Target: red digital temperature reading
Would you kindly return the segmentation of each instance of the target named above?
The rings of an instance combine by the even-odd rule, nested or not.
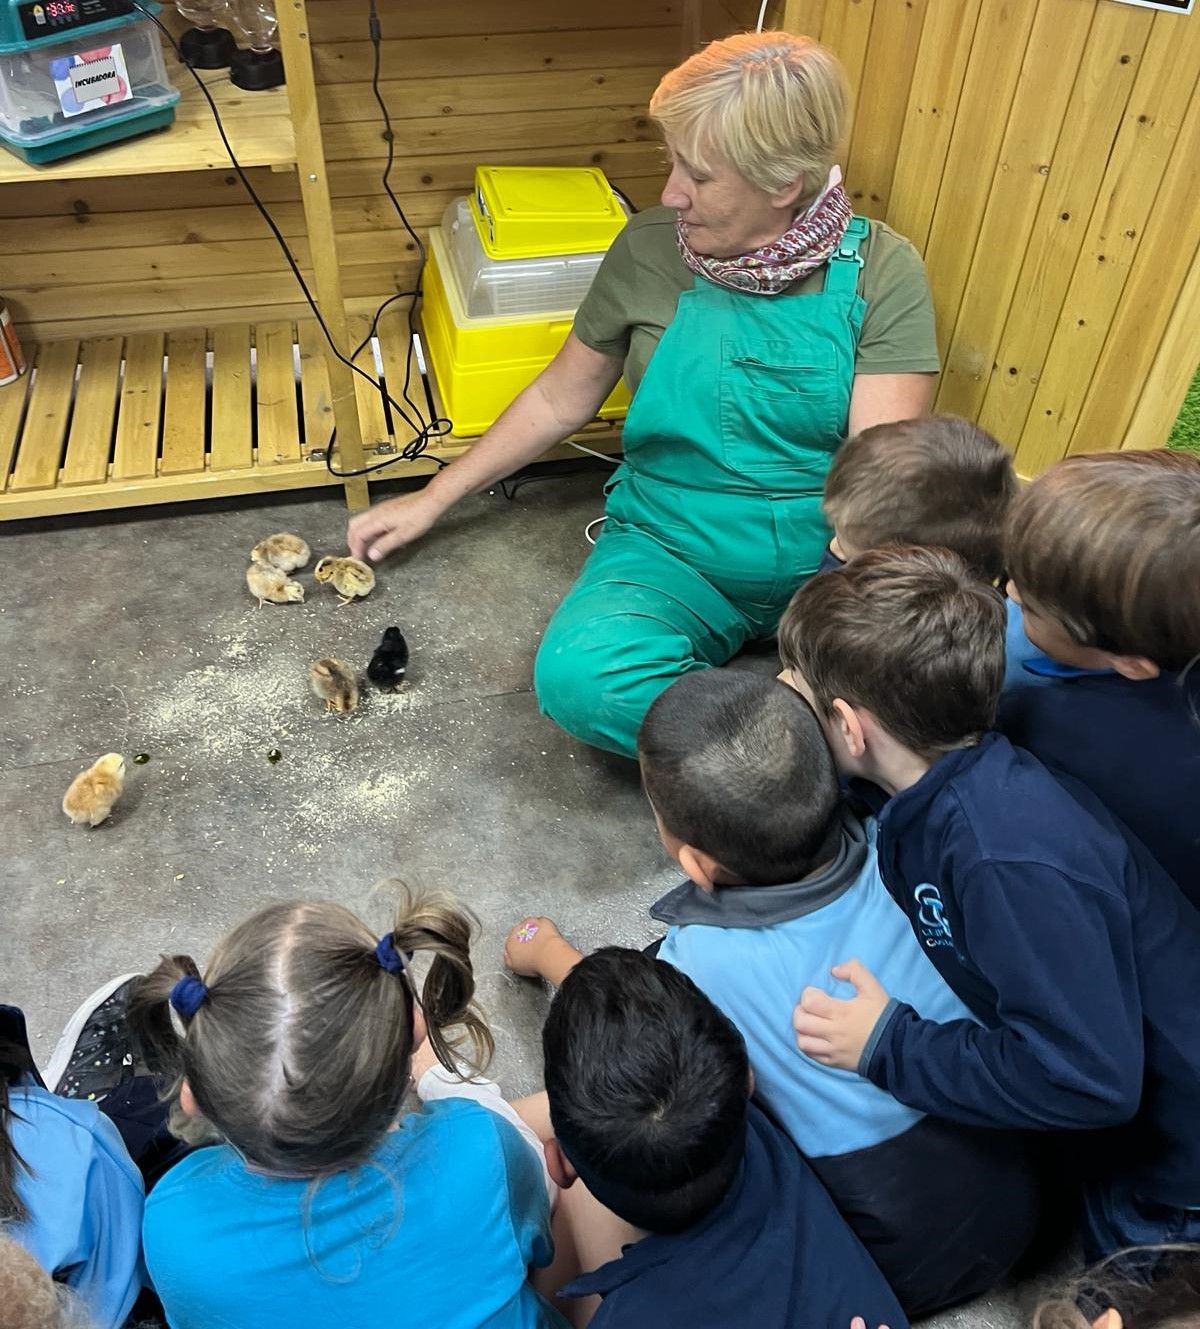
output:
[[[77,6],[74,0],[46,0],[45,10],[48,17],[52,19],[59,18],[74,18],[77,14]]]

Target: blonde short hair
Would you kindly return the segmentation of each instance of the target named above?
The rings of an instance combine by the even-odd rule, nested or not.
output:
[[[648,108],[669,141],[693,164],[707,170],[712,153],[727,159],[749,183],[769,192],[779,191],[803,177],[803,196],[815,195],[824,184],[845,129],[848,102],[843,71],[833,54],[810,38],[784,32],[740,33],[711,43],[662,77]]]

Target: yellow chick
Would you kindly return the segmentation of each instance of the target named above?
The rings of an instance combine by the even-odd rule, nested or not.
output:
[[[301,584],[289,578],[286,573],[278,568],[254,562],[246,570],[246,582],[250,591],[258,600],[260,609],[266,601],[277,603],[304,602],[304,589]]]
[[[122,793],[125,773],[125,762],[120,753],[109,753],[99,759],[87,770],[77,776],[67,790],[62,803],[63,811],[75,825],[85,823],[94,827],[105,821]]]
[[[334,657],[321,657],[310,666],[309,683],[311,691],[326,704],[326,711],[344,715],[352,713],[358,705],[359,693],[357,681],[353,673],[347,665]]]
[[[267,537],[256,544],[251,553],[252,562],[276,568],[284,572],[292,572],[307,565],[312,553],[307,543],[299,536],[285,532],[281,532]]]
[[[357,558],[325,556],[319,560],[314,569],[314,577],[318,582],[331,584],[341,597],[340,604],[345,605],[355,598],[366,597],[376,586],[375,573],[369,565]]]

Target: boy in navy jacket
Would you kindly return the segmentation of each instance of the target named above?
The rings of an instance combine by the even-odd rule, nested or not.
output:
[[[1200,671],[1195,668],[1200,651],[1200,456],[1162,450],[1076,456],[1057,464],[1030,485],[1015,505],[1008,537],[1009,594],[1023,605],[1028,634],[1043,654],[1025,662],[1025,672],[1050,686],[1009,689],[1000,703],[999,726],[1014,744],[1027,748],[1053,770],[1080,779],[1143,842],[1193,903],[1200,906]]]
[[[860,552],[895,544],[916,544],[949,549],[960,555],[982,579],[995,585],[1004,579],[1004,530],[1018,487],[1010,453],[993,436],[970,421],[952,415],[930,415],[868,427],[840,448],[825,480],[822,508],[834,534],[818,571],[836,570]],[[1006,685],[1026,686],[1043,682],[1041,676],[1023,669],[1023,663],[1038,652],[1025,633],[1020,604],[1007,601]]]
[[[755,1099],[801,1150],[912,1316],[924,1315],[988,1290],[1015,1264],[1035,1233],[1040,1196],[1025,1142],[1017,1133],[974,1127],[922,1114],[861,1078],[819,1065],[797,1053],[791,1026],[792,1009],[804,982],[827,982],[831,991],[853,994],[850,985],[827,981],[828,970],[848,953],[863,955],[914,1008],[935,1021],[970,1020],[970,1010],[931,966],[880,877],[872,828],[842,808],[831,754],[815,714],[792,689],[743,670],[705,670],[682,677],[656,699],[640,728],[638,745],[643,779],[665,847],[689,877],[651,908],[653,916],[671,925],[657,954],[689,976],[733,1022],[745,1040],[755,1081]],[[547,919],[534,917],[512,930],[504,955],[515,971],[557,982],[582,958]]]
[[[936,967],[984,1025],[923,1020],[850,957],[832,971],[858,989],[848,1002],[807,987],[794,1015],[800,1049],[821,1063],[855,1070],[916,1108],[972,1124],[1063,1130],[1106,1129],[1105,1139],[1091,1141],[1084,1233],[1089,1258],[1146,1242],[1200,1240],[1200,918],[1157,865],[1082,785],[1063,786],[1036,759],[990,730],[1004,673],[1004,607],[999,597],[949,552],[900,546],[861,555],[836,576],[815,579],[799,591],[780,628],[781,655],[795,682],[822,719],[843,774],[868,779],[890,796],[879,818],[879,857],[884,879]]]
[[[659,1329],[720,1329],[752,1318],[775,1329],[806,1329],[813,1325],[848,1326],[854,1314],[902,1329],[908,1324],[884,1278],[837,1212],[822,1185],[785,1135],[749,1102],[752,1082],[745,1046],[736,1028],[687,977],[666,963],[635,951],[608,947],[577,961],[554,999],[543,1033],[546,1093],[552,1137],[545,1144],[548,1167],[563,1190],[554,1222],[560,1274],[564,1269],[563,1252],[579,1251],[586,1272],[558,1290],[561,1297],[602,1296],[593,1329],[651,1325]]]

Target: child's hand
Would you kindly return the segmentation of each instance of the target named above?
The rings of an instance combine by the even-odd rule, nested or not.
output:
[[[556,924],[548,917],[532,916],[524,919],[510,931],[504,945],[504,962],[516,975],[543,978],[557,986],[582,955],[563,937]]]
[[[816,987],[806,987],[792,1017],[799,1050],[823,1065],[857,1071],[863,1049],[889,1002],[889,995],[878,981],[862,963],[855,959],[834,967],[831,971],[833,978],[852,983],[856,990],[856,997],[848,1000],[835,999]]]
[[[854,1317],[851,1322],[850,1329],[869,1329],[862,1317]],[[888,1329],[887,1325],[880,1325],[878,1329]]]

